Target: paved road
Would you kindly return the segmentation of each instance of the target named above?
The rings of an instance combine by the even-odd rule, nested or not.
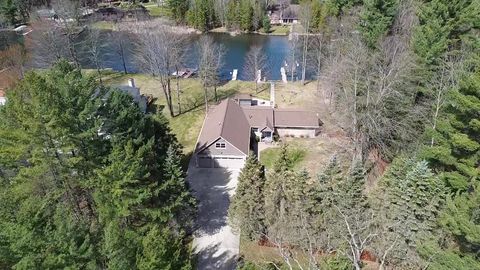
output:
[[[227,215],[230,198],[234,193],[237,184],[238,170],[196,168],[190,164],[188,171],[188,180],[199,203],[197,223],[197,229],[194,235],[193,247],[198,259],[197,264],[197,269],[201,270],[218,269],[224,269],[226,270],[235,269],[237,258],[239,251],[239,235],[233,232],[230,226],[227,225]]]

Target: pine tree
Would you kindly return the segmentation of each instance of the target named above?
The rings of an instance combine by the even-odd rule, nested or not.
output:
[[[227,7],[226,19],[227,23],[226,22],[227,29],[234,30],[239,29],[240,27],[240,6],[238,1],[233,0],[228,2]]]
[[[114,269],[125,270],[134,268],[135,263],[136,249],[139,243],[137,243],[138,239],[134,233],[126,228],[122,228],[118,221],[119,220],[113,220],[105,225],[103,248],[102,252],[105,257],[108,269]],[[130,243],[127,245],[124,243]]]
[[[256,156],[252,154],[248,156],[246,163],[239,176],[236,192],[232,199],[229,210],[229,218],[234,227],[240,230],[242,238],[243,237],[250,240],[259,240],[265,233],[264,217],[263,196],[265,182],[265,178],[263,166],[259,163]]]
[[[480,103],[480,78],[478,66],[475,67],[476,73],[467,74],[461,79],[459,89],[452,89],[448,95],[446,107],[442,118],[438,120],[438,124],[436,130],[430,130],[430,134],[434,139],[434,144],[430,147],[425,147],[422,156],[426,158],[441,175],[452,189],[464,191],[469,189],[474,183],[475,179],[478,179],[479,173],[478,165],[480,161],[480,139],[478,136],[480,129],[479,113]]]
[[[250,0],[242,0],[240,3],[240,26],[241,30],[246,31],[250,31],[254,28],[252,23],[254,10],[253,8]]]
[[[415,32],[413,36],[413,44],[415,52],[428,69],[433,69],[440,64],[443,54],[449,49],[457,49],[461,47],[461,40],[469,35],[468,33],[478,27],[476,23],[478,15],[478,2],[470,0],[454,0],[450,1],[436,0],[430,1],[421,1],[418,12],[419,22],[419,26],[415,28]]]
[[[265,223],[268,229],[268,234],[274,237],[285,237],[287,229],[285,223],[289,221],[288,212],[289,202],[287,197],[289,192],[288,188],[295,178],[294,172],[290,170],[290,162],[287,153],[287,146],[283,144],[277,160],[272,171],[268,173],[265,184],[265,190],[264,194],[265,204]]]
[[[445,188],[441,180],[435,175],[434,175],[426,162],[417,160],[414,158],[397,157],[392,164],[381,180],[381,191],[382,195],[377,203],[378,211],[381,221],[380,226],[383,226],[385,231],[378,243],[387,245],[379,248],[380,257],[392,243],[396,244],[390,250],[385,259],[384,264],[390,263],[407,267],[421,267],[425,262],[418,256],[417,250],[421,244],[434,238],[438,233],[437,218],[444,203]],[[390,239],[386,243],[381,242]]]
[[[266,33],[269,33],[271,31],[271,27],[270,20],[268,17],[269,16],[264,16],[262,22],[263,31]]]
[[[398,3],[397,0],[366,0],[364,3],[362,12],[360,16],[361,17],[360,30],[366,43],[372,48],[375,46],[379,38],[386,33],[389,28],[393,22],[394,16],[395,18]]]
[[[187,12],[189,8],[189,4],[188,1],[180,0],[167,0],[167,5],[171,11],[173,19],[174,19],[178,22],[179,22],[183,21]]]
[[[10,255],[0,258],[1,268],[33,269],[40,268],[95,269],[107,267],[113,269],[134,269],[137,257],[148,252],[142,245],[149,229],[156,226],[162,230],[168,230],[179,244],[166,247],[171,254],[183,252],[184,238],[182,231],[191,225],[191,217],[181,216],[191,212],[192,202],[180,169],[180,155],[172,149],[179,150],[179,145],[167,126],[167,122],[161,115],[145,115],[129,95],[115,90],[100,87],[93,78],[83,76],[81,72],[65,62],[60,62],[51,69],[41,74],[29,72],[19,84],[8,92],[8,103],[0,109],[0,124],[1,130],[0,157],[1,178],[0,193],[0,253]],[[189,265],[188,260],[183,260],[181,264]]]
[[[192,269],[189,260],[188,251],[180,240],[181,238],[176,237],[167,229],[161,229],[157,226],[155,226],[149,230],[142,241],[142,252],[137,257],[136,267],[140,270],[154,270],[158,269],[173,270],[187,270]]]

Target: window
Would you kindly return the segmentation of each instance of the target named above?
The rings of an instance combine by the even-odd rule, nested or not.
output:
[[[215,144],[215,148],[220,149],[224,149],[226,148],[226,144],[223,142],[218,142]]]

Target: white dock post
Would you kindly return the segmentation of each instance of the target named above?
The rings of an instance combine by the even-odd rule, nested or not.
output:
[[[237,80],[238,70],[239,69],[234,69],[232,73],[232,81],[236,81]]]
[[[282,68],[280,69],[283,83],[288,83],[286,72],[285,68],[284,67],[280,67]]]

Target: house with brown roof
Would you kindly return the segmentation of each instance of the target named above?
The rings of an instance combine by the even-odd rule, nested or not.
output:
[[[278,4],[276,5],[272,5],[268,8],[267,12],[267,16],[268,16],[272,25],[276,25],[295,24],[299,22],[299,5],[292,4],[285,6],[283,6]]]
[[[316,113],[310,111],[286,109],[279,109],[269,106],[253,105],[257,102],[248,102],[249,97],[245,96],[238,96],[234,99],[226,99],[216,106],[210,108],[205,119],[196,145],[195,158],[196,166],[203,168],[229,168],[238,169],[242,168],[249,153],[254,149],[254,145],[257,141],[270,143],[274,140],[274,133],[281,137],[285,136],[314,138],[319,130],[321,123]],[[255,100],[252,96],[250,101]]]

